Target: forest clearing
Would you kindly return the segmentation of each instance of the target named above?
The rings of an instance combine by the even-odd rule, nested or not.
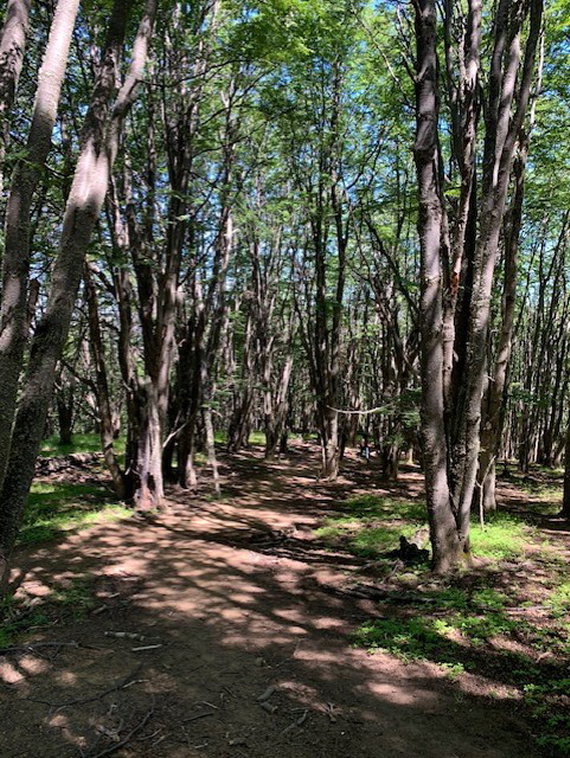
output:
[[[0,9],[0,656],[0,758],[169,756],[324,758],[569,758],[570,742],[570,0],[5,0]]]
[[[290,757],[414,756],[432,758],[561,755],[570,734],[567,728],[568,614],[570,599],[570,532],[557,514],[560,489],[555,480],[538,473],[527,480],[511,475],[500,482],[501,509],[494,523],[475,535],[476,567],[451,579],[435,579],[426,562],[406,564],[393,555],[400,535],[415,533],[425,525],[418,467],[406,469],[397,485],[371,486],[379,467],[350,454],[342,477],[334,485],[315,481],[318,445],[296,441],[286,460],[264,463],[261,446],[222,460],[222,496],[215,497],[207,485],[191,500],[179,486],[170,490],[164,511],[145,517],[105,510],[95,526],[72,520],[74,515],[103,507],[91,490],[102,483],[100,466],[40,478],[36,517],[44,531],[28,523],[15,559],[15,592],[2,639],[0,717],[9,726],[0,737],[0,755],[62,757],[115,754],[121,756],[265,756],[273,750]],[[67,523],[48,522],[59,515],[46,485],[63,491],[74,482]]]

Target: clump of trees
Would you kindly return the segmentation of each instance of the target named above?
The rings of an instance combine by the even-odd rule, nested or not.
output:
[[[561,72],[567,59],[567,2],[544,8],[542,0],[457,0],[370,4],[345,0],[240,3],[235,0],[118,2],[9,0],[0,39],[0,166],[3,225],[0,343],[0,574],[4,582],[45,428],[59,424],[63,439],[75,428],[96,428],[117,495],[143,510],[159,508],[168,480],[191,489],[197,482],[196,454],[204,451],[208,463],[199,470],[218,489],[217,433],[233,453],[247,445],[251,431],[264,431],[268,460],[286,452],[288,433],[317,434],[322,454],[320,477],[335,479],[346,447],[365,434],[381,459],[381,476],[396,477],[403,455],[422,462],[435,569],[445,572],[468,556],[471,509],[495,509],[495,470],[500,461],[517,459],[523,471],[534,463],[558,467],[568,446],[568,161],[563,132],[569,95]],[[119,434],[127,439],[124,459],[115,452]]]

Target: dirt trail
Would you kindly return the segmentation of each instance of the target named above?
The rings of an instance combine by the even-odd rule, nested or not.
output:
[[[452,682],[434,664],[403,664],[395,657],[352,649],[347,635],[361,621],[379,613],[375,603],[335,592],[361,564],[355,557],[328,554],[311,538],[311,530],[337,499],[363,485],[362,470],[353,462],[352,475],[329,487],[315,483],[315,462],[303,448],[291,461],[265,465],[257,453],[234,458],[221,500],[196,499],[181,491],[172,492],[168,510],[158,517],[98,526],[31,553],[20,553],[16,575],[21,591],[39,597],[80,577],[93,577],[98,604],[85,620],[57,625],[36,635],[39,641],[77,642],[79,646],[46,647],[9,656],[0,662],[0,757],[61,758],[84,756],[116,755],[179,758],[263,758],[277,754],[282,758],[516,758],[533,755],[526,730],[507,703],[482,697],[473,678],[466,674]],[[407,476],[400,488],[418,491],[418,477]],[[109,632],[127,632],[141,637],[109,636]]]

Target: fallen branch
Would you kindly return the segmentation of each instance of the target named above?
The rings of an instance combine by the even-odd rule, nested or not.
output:
[[[287,733],[292,730],[296,727],[300,727],[308,718],[308,710],[305,710],[301,716],[284,729],[282,731],[279,736],[281,736]]]
[[[331,406],[327,406],[327,408],[338,413],[346,415],[367,415],[380,413],[382,412],[386,413],[386,406],[382,406],[369,409],[365,410],[349,410],[339,409]]]
[[[110,755],[128,744],[136,734],[144,728],[154,713],[154,705],[145,715],[141,721],[119,742],[105,749],[94,754],[87,754],[84,758],[103,758],[103,756]]]
[[[257,701],[260,703],[267,700],[273,695],[276,690],[276,688],[274,685],[270,685],[258,698],[257,696]]]
[[[209,712],[207,712],[196,714],[188,718],[182,720],[182,723],[188,723],[199,719],[205,717],[214,715],[213,711]]]
[[[54,703],[42,700],[30,698],[26,698],[29,702],[41,703],[57,709],[94,702],[101,699],[107,695],[122,689],[132,686],[133,684],[142,682],[147,680],[133,679],[142,667],[141,663],[128,677],[124,678],[118,683],[112,687],[96,695],[86,698],[72,700],[61,703]]]
[[[105,631],[103,636],[122,639],[126,639],[140,641],[145,641],[145,636],[141,634],[137,633],[118,631]]]
[[[84,647],[75,641],[67,642],[60,642],[54,641],[52,642],[43,642],[31,643],[27,645],[9,647],[0,649],[0,656],[18,652],[35,652],[36,649],[45,648],[75,647],[74,648]]]

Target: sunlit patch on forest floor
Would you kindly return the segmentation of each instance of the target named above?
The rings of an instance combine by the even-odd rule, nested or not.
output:
[[[43,757],[95,755],[129,738],[116,756],[260,757],[276,750],[286,758],[409,756],[413,758],[498,758],[569,755],[568,707],[569,701],[570,534],[568,524],[555,517],[558,478],[537,471],[531,484],[512,472],[500,483],[501,511],[483,527],[473,524],[474,566],[446,579],[436,579],[422,561],[404,562],[397,557],[400,535],[421,542],[426,538],[420,471],[407,468],[395,484],[381,483],[375,466],[350,455],[341,479],[333,485],[317,481],[318,451],[315,445],[298,443],[288,459],[265,464],[259,448],[222,460],[222,496],[213,496],[206,467],[197,493],[171,488],[166,510],[143,518],[115,506],[100,469],[45,478],[36,484],[14,572],[15,597],[4,606],[0,646],[0,719],[14,726],[0,736],[1,756],[37,755],[37,735],[41,729]]]

